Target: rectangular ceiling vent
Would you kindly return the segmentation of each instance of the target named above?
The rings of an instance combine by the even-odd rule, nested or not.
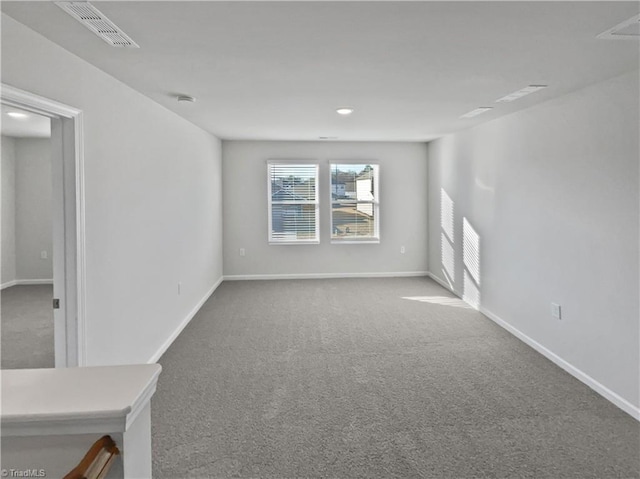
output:
[[[640,14],[639,14],[613,27],[598,35],[597,38],[602,39],[623,39],[640,40]]]
[[[88,2],[54,2],[61,8],[93,32],[103,40],[112,46],[124,48],[140,48],[135,42],[103,14]]]

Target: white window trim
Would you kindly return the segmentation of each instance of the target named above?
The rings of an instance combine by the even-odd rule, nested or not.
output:
[[[331,244],[380,244],[380,197],[379,190],[380,164],[376,161],[331,160],[329,163],[329,189],[330,207],[329,236]],[[360,203],[371,203],[375,209],[374,221],[375,231],[375,236],[368,238],[347,238],[339,239],[333,237],[333,204],[342,202],[333,200],[332,179],[332,165],[360,165],[364,166],[369,165],[376,166],[377,170],[376,176],[374,177],[376,194],[374,200],[368,201],[360,201]]]
[[[267,162],[267,197],[268,195],[267,210],[268,224],[267,239],[269,245],[282,246],[316,245],[320,243],[321,228],[320,227],[320,209],[319,186],[320,179],[319,170],[319,164],[317,160],[303,159],[269,159]],[[290,202],[290,204],[315,204],[316,222],[316,232],[317,238],[309,240],[304,240],[286,241],[273,239],[272,234],[272,189],[270,169],[271,165],[289,165],[293,166],[298,165],[311,166],[315,166],[316,174],[315,201],[299,202]],[[284,202],[279,204],[288,204]]]

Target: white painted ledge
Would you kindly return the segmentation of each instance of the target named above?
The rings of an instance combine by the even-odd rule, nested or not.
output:
[[[2,385],[0,422],[3,437],[60,435],[94,433],[123,433],[127,431],[138,415],[147,407],[156,387],[161,368],[157,363],[134,365],[72,368],[4,370],[0,371]]]

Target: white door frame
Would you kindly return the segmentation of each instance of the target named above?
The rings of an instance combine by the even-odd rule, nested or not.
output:
[[[54,311],[55,347],[55,367],[86,366],[85,311],[85,228],[84,205],[84,157],[83,114],[81,110],[2,83],[0,91],[0,103],[41,114],[52,118],[52,172],[54,188],[53,209],[54,247],[53,255],[54,267],[54,285],[60,300],[60,309]]]

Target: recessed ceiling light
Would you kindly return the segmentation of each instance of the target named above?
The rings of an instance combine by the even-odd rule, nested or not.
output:
[[[461,116],[460,118],[471,118],[477,116],[493,109],[492,107],[479,107]]]
[[[318,138],[322,140],[334,140],[339,138],[336,136],[319,136]]]
[[[525,96],[538,91],[547,87],[547,85],[529,85],[529,86],[510,94],[496,100],[496,102],[509,102],[514,101]]]
[[[13,118],[20,119],[24,119],[28,118],[28,115],[26,113],[11,111],[12,112],[8,112],[7,115]]]
[[[354,109],[349,107],[341,107],[336,110],[337,113],[341,115],[345,116],[349,115],[353,113]]]
[[[196,100],[194,97],[186,95],[181,95],[177,96],[177,101],[180,102],[188,102],[192,103],[196,101]]]

